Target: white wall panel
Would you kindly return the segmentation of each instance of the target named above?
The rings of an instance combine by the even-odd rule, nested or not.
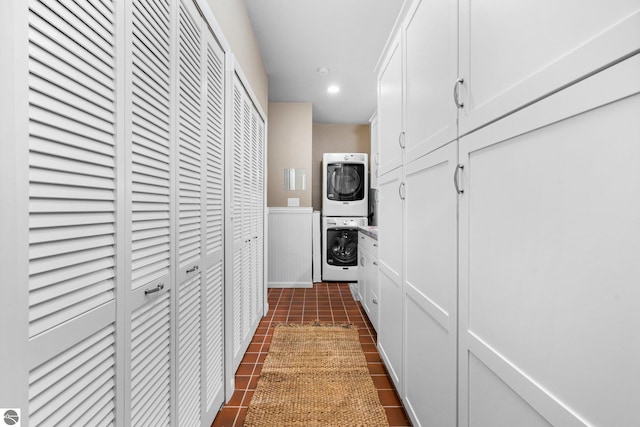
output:
[[[269,234],[268,249],[270,255],[268,270],[268,287],[312,287],[312,217],[313,213],[311,208],[269,208],[268,217]]]

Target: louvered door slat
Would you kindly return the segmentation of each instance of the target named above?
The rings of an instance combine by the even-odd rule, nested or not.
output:
[[[88,113],[99,117],[109,110],[112,100],[100,96],[96,96],[96,93],[67,77],[54,72],[49,72],[49,69],[41,65],[34,61],[33,63],[36,67],[32,74],[29,84],[33,90],[43,94],[57,99],[61,102],[73,105],[80,108]],[[72,91],[62,89],[64,87]]]
[[[105,167],[113,167],[114,163],[112,139],[98,140],[92,139],[84,134],[73,133],[69,130],[48,126],[48,124],[43,122],[38,122],[33,119],[30,124],[30,148],[32,152],[45,153],[45,154],[55,152],[59,158],[65,158],[90,164],[101,165]]]

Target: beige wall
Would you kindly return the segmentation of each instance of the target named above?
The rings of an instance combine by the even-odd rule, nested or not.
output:
[[[311,207],[311,188],[312,170],[311,166],[312,150],[312,103],[269,103],[268,143],[268,160],[267,207],[283,207],[288,205],[288,198],[300,198],[299,205],[303,207]],[[306,191],[284,191],[284,168],[303,168],[307,170]]]
[[[255,36],[253,32],[243,0],[207,0],[217,22],[220,26],[224,35],[230,46],[257,99],[263,111],[268,115],[268,78]]]
[[[315,210],[321,210],[322,204],[322,159],[323,153],[366,153],[370,156],[370,126],[358,124],[313,124],[312,177],[312,205]]]

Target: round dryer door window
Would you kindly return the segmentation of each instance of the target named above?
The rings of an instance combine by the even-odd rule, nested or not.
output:
[[[357,261],[358,233],[357,229],[336,228],[336,229],[327,229],[327,263],[336,266],[357,266]]]
[[[352,201],[363,200],[364,196],[364,184],[365,180],[364,173],[364,164],[352,164],[334,163],[327,165],[327,198],[331,200],[340,201]]]

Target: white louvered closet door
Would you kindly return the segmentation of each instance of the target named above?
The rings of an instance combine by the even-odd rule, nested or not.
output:
[[[211,32],[206,31],[205,71],[206,97],[206,134],[205,177],[206,199],[206,251],[204,256],[205,272],[205,302],[203,312],[204,337],[205,341],[204,353],[205,409],[205,420],[213,420],[224,399],[224,296],[223,292],[224,280],[224,235],[223,230],[224,202],[224,77],[225,73],[224,53]]]
[[[232,301],[233,325],[232,329],[233,337],[232,341],[233,371],[237,368],[244,353],[243,345],[243,319],[246,315],[243,310],[243,292],[242,265],[244,246],[244,241],[242,216],[243,208],[242,202],[243,174],[244,129],[243,122],[243,101],[244,89],[238,78],[234,75],[233,94],[233,138],[231,158],[231,189],[232,253]]]
[[[172,160],[171,137],[172,106],[171,61],[171,7],[168,0],[134,0],[127,9],[128,57],[127,135],[127,217],[128,223],[126,243],[129,272],[126,305],[125,338],[124,343],[127,362],[124,378],[127,392],[125,399],[125,424],[135,426],[158,426],[171,424],[171,373],[172,369],[171,332],[172,251],[171,214],[172,210],[171,175]]]
[[[263,313],[264,294],[262,264],[263,225],[264,135],[264,124],[248,93],[236,74],[233,86],[233,151],[231,157],[231,191],[233,247],[232,273],[233,329],[233,368],[237,368]]]
[[[190,0],[181,0],[178,5],[178,68],[177,72],[178,86],[178,125],[177,134],[178,156],[178,174],[177,179],[178,193],[177,220],[178,226],[177,249],[178,266],[177,277],[177,373],[177,422],[179,426],[199,426],[201,422],[201,379],[202,331],[201,318],[203,271],[202,259],[203,243],[202,235],[207,231],[203,228],[202,213],[202,166],[203,112],[205,107],[203,101],[203,90],[202,21],[197,10]]]
[[[29,200],[28,361],[28,415],[30,426],[66,425],[95,426],[110,425],[115,422],[116,379],[115,310],[116,192],[116,98],[115,41],[116,15],[112,1],[77,2],[46,0],[28,2],[28,64]]]

